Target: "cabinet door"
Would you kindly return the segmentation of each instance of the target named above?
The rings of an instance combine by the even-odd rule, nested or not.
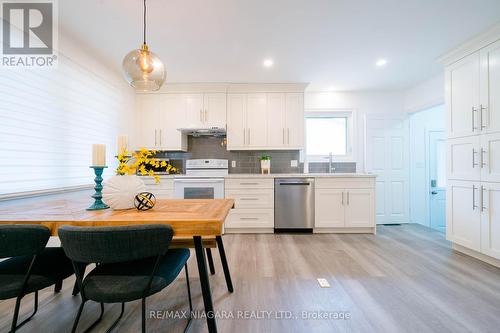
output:
[[[258,93],[256,94],[247,94],[247,117],[246,140],[246,146],[257,149],[262,148],[267,148],[267,95]]]
[[[267,124],[268,144],[269,148],[281,148],[285,146],[286,138],[285,108],[285,94],[281,93],[271,93],[267,95]]]
[[[184,101],[185,123],[185,127],[192,128],[200,128],[205,127],[203,123],[204,118],[203,103],[203,94],[183,94]]]
[[[468,137],[447,140],[447,175],[448,179],[479,181],[481,176],[480,153],[481,155],[480,146],[480,141],[479,136],[472,136]]]
[[[228,103],[227,108],[227,150],[236,149],[240,149],[244,147],[246,143],[246,107],[247,103],[245,94],[228,94],[227,99]]]
[[[490,183],[482,183],[481,192],[482,190],[480,208],[482,212],[481,221],[482,230],[481,233],[481,252],[487,255],[500,259],[500,184]]]
[[[498,41],[481,50],[481,80],[480,84],[481,88],[481,107],[480,120],[479,122],[484,132],[488,133],[500,131],[500,41]]]
[[[315,228],[333,228],[344,227],[344,207],[345,201],[343,189],[315,189]]]
[[[178,120],[184,118],[183,99],[181,94],[161,94],[160,111],[160,116],[158,125],[159,129],[159,149],[173,151],[187,151],[187,137],[177,130],[180,126]]]
[[[304,116],[303,93],[290,93],[286,95],[286,145],[291,148],[302,149],[304,146]]]
[[[480,207],[480,183],[463,181],[448,181],[446,197],[447,210],[446,227],[447,239],[455,243],[476,251],[480,251],[481,238]]]
[[[137,122],[139,125],[139,136],[137,146],[136,148],[158,149],[159,144],[158,136],[159,136],[158,126],[160,110],[160,94],[138,94],[136,97],[136,112]]]
[[[204,102],[203,119],[204,127],[211,127],[226,128],[226,93],[210,93],[208,94],[204,94]]]
[[[480,60],[479,51],[467,57],[448,67],[446,71],[446,97],[448,129],[448,137],[459,137],[476,134],[480,131],[479,116],[479,94]]]
[[[345,221],[345,227],[375,227],[375,213],[374,190],[370,189],[347,189],[346,192]]]
[[[500,133],[495,133],[493,134],[488,134],[482,135],[480,139],[481,143],[481,146],[479,154],[479,162],[481,166],[481,180],[489,182],[500,182]]]

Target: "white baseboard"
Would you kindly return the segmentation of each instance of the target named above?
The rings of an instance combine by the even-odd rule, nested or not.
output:
[[[348,228],[344,227],[340,227],[338,228],[317,228],[313,229],[313,233],[353,233],[372,234],[376,234],[376,227],[365,227],[353,228],[355,227]]]
[[[467,255],[482,261],[494,266],[500,268],[500,260],[497,259],[483,254],[473,250],[467,248],[457,244],[452,244],[452,248],[456,251],[460,252]]]

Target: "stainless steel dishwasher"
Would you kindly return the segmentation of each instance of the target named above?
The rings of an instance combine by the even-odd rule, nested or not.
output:
[[[309,229],[311,232],[314,225],[314,178],[275,178],[275,229],[278,231],[287,231]]]

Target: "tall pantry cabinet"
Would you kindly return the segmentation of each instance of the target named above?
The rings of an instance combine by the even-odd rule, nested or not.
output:
[[[446,238],[455,244],[455,248],[489,261],[498,264],[500,259],[500,27],[493,36],[482,38],[480,42],[469,42],[460,51],[460,48],[444,58],[446,64],[445,75],[445,84],[447,123],[447,225]],[[471,45],[476,45],[476,49],[471,49]]]

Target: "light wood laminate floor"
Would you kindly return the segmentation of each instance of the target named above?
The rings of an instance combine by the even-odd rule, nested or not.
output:
[[[231,295],[227,291],[218,255],[214,250],[217,273],[210,278],[213,293],[215,309],[230,317],[263,315],[262,311],[271,311],[272,319],[218,319],[218,332],[500,332],[500,270],[494,267],[452,250],[441,233],[416,225],[398,226],[379,226],[377,235],[292,235],[288,234],[226,235],[224,239],[235,290]],[[79,297],[71,296],[72,280],[65,280],[62,293],[54,294],[51,288],[41,291],[38,314],[18,332],[69,332],[80,301]],[[188,310],[184,273],[163,292],[148,298],[147,311]],[[127,303],[124,317],[115,332],[140,332],[140,302]],[[182,332],[186,319],[151,319],[147,321],[148,332]],[[189,264],[195,309],[202,309],[202,297],[193,255]],[[8,332],[14,301],[0,301],[0,332]],[[119,313],[119,305],[106,305],[105,319],[93,332],[103,332]],[[333,316],[338,312],[348,312],[351,318],[346,320],[324,319],[300,319],[303,311],[312,315],[321,312]],[[85,308],[79,328],[85,328],[98,316],[98,306],[90,302]],[[190,332],[205,332],[207,327],[204,319],[195,319]],[[23,317],[31,310],[33,297],[29,296],[23,302],[22,311]],[[332,288],[319,288],[317,277],[327,278]],[[280,315],[285,317],[291,315],[292,319],[275,319]]]

